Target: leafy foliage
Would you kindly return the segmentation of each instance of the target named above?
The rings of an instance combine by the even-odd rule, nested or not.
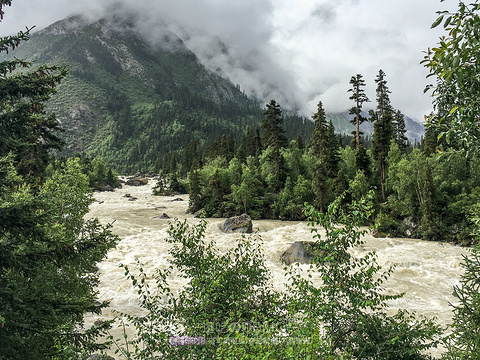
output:
[[[286,268],[288,279],[288,292],[283,294],[274,291],[269,283],[270,276],[261,248],[261,239],[257,236],[239,239],[232,249],[222,254],[216,248],[215,242],[205,239],[206,221],[202,220],[196,226],[177,221],[170,225],[168,242],[174,243],[169,252],[172,257],[170,269],[156,271],[156,282],[153,288],[140,264],[137,276],[126,266],[126,275],[138,291],[141,306],[145,311],[144,316],[125,316],[135,327],[137,335],[124,345],[117,341],[118,349],[127,359],[176,358],[215,359],[296,359],[300,357],[330,359],[344,358],[367,359],[424,359],[429,357],[421,353],[436,344],[439,330],[431,320],[419,319],[403,310],[392,316],[386,314],[388,300],[400,297],[382,294],[382,285],[393,269],[381,272],[373,251],[358,259],[350,255],[349,248],[363,244],[362,232],[357,228],[373,211],[367,200],[354,203],[347,213],[343,211],[340,197],[330,205],[327,212],[319,213],[310,206],[307,210],[311,222],[326,229],[325,237],[321,236],[316,227],[312,227],[317,251],[310,270],[303,271],[297,265]],[[173,273],[188,282],[176,295],[171,292],[169,286]],[[311,276],[319,274],[322,281],[313,281]],[[344,227],[334,226],[337,221],[346,222]]]
[[[279,295],[273,291],[269,282],[270,276],[261,251],[261,241],[259,237],[241,238],[232,249],[223,254],[218,251],[214,242],[204,240],[207,222],[203,219],[199,224],[191,226],[184,222],[177,221],[169,226],[169,240],[173,245],[170,251],[172,267],[166,270],[157,269],[155,289],[149,286],[143,268],[139,267],[139,275],[134,275],[132,271],[125,266],[126,274],[132,281],[133,286],[138,290],[141,305],[146,311],[145,316],[127,316],[127,320],[133,323],[137,332],[137,337],[129,342],[134,351],[127,350],[126,346],[120,346],[117,350],[129,359],[147,359],[155,358],[170,359],[187,358],[210,359],[233,359],[239,357],[256,359],[265,358],[280,358],[273,357],[275,345],[267,342],[263,344],[254,342],[257,336],[268,334],[274,335],[285,320],[282,314]],[[187,280],[187,284],[176,296],[170,292],[168,281],[173,270],[176,275]],[[201,341],[199,346],[172,346],[172,340],[181,342],[186,336],[192,341]]]
[[[86,350],[94,350],[91,332],[83,335],[76,329],[83,324],[83,313],[87,311],[99,312],[107,304],[97,304],[94,288],[98,281],[96,264],[117,241],[107,227],[102,227],[96,219],[84,222],[83,218],[91,201],[88,180],[82,172],[78,161],[68,161],[65,167],[54,172],[52,176],[34,192],[29,185],[24,184],[14,169],[12,163],[3,161],[1,165],[1,192],[0,261],[2,265],[0,273],[0,312],[2,319],[2,330],[0,334],[1,359],[46,359],[54,355],[55,344],[58,340]]]
[[[470,3],[460,2],[457,12],[439,11],[437,20],[432,24],[432,28],[437,27],[442,24],[447,34],[441,37],[437,46],[427,50],[426,54],[422,63],[428,68],[430,75],[435,77],[435,83],[428,86],[425,91],[433,89],[434,101],[437,113],[429,118],[430,126],[439,129],[439,137],[444,137],[452,149],[465,151],[469,153],[478,151],[479,138],[478,117],[480,112],[478,101],[480,90],[480,80],[478,76],[480,69],[480,61],[478,55],[480,48],[478,29],[480,22],[480,3],[476,0]]]
[[[480,307],[480,282],[479,278],[480,270],[480,249],[477,244],[472,250],[469,256],[465,257],[463,265],[465,269],[465,273],[462,277],[460,286],[455,286],[453,294],[456,298],[459,304],[454,305],[454,313],[453,334],[447,339],[448,351],[444,356],[445,359],[477,359],[480,355],[480,319],[478,315]]]
[[[315,285],[309,277],[295,276],[295,272],[291,271],[296,304],[304,315],[308,322],[313,321],[316,326],[323,329],[324,339],[329,355],[347,354],[356,359],[380,358],[385,359],[407,358],[418,359],[425,358],[422,351],[436,344],[439,330],[432,321],[425,319],[417,320],[413,314],[401,311],[391,317],[386,315],[387,301],[403,295],[383,295],[382,284],[392,273],[393,267],[381,272],[374,252],[368,252],[364,257],[356,258],[349,253],[349,249],[363,244],[362,236],[366,231],[359,231],[359,226],[364,223],[373,212],[371,201],[374,193],[370,192],[369,197],[353,202],[347,212],[341,205],[341,197],[331,203],[325,213],[320,213],[310,206],[306,209],[309,220],[313,226],[312,231],[316,244],[311,273],[318,272],[321,276],[321,285]],[[325,231],[325,235],[321,235],[318,226]],[[336,227],[336,223],[343,223],[343,227]]]

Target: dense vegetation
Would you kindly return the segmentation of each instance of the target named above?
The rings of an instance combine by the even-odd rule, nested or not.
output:
[[[352,204],[347,211],[340,207],[340,197],[321,214],[311,207],[306,211],[312,224],[313,237],[322,250],[317,252],[309,270],[303,270],[298,264],[285,269],[288,287],[287,293],[275,291],[269,281],[271,274],[266,266],[259,236],[241,238],[228,252],[221,254],[211,239],[205,239],[206,221],[202,220],[198,225],[191,226],[185,221],[171,224],[168,241],[174,245],[170,251],[172,267],[165,270],[157,269],[154,286],[140,263],[137,268],[124,268],[139,296],[139,301],[144,311],[142,316],[126,316],[126,320],[135,327],[138,336],[131,338],[127,345],[119,340],[115,342],[117,353],[127,359],[338,359],[429,359],[424,351],[438,344],[440,329],[430,320],[416,318],[414,314],[401,311],[392,316],[387,315],[387,300],[401,297],[383,294],[382,285],[393,269],[382,271],[376,262],[375,254],[370,252],[360,259],[354,257],[347,251],[352,247],[362,244],[360,226],[372,212],[371,203],[368,198]],[[172,269],[189,282],[177,296],[169,289]],[[320,275],[323,282],[321,286],[312,280],[313,275]],[[338,221],[347,224],[344,228],[337,228]],[[327,234],[321,235],[320,229],[325,230]]]
[[[322,212],[338,196],[346,192],[344,204],[359,199],[373,189],[376,193],[376,208],[374,219],[380,231],[391,236],[403,236],[468,243],[473,240],[472,232],[480,198],[480,160],[476,153],[468,157],[454,153],[438,157],[437,153],[455,145],[442,139],[438,141],[438,130],[430,127],[420,147],[412,149],[405,136],[405,125],[402,114],[391,106],[385,74],[381,69],[377,77],[377,107],[368,114],[375,130],[372,138],[367,140],[354,131],[353,142],[343,147],[340,142],[348,137],[338,138],[331,122],[327,122],[325,112],[321,103],[313,117],[313,127],[310,137],[305,139],[300,136],[287,143],[281,109],[275,101],[267,105],[261,128],[248,128],[237,142],[231,135],[221,135],[215,142],[202,148],[199,143],[191,142],[185,147],[180,157],[167,159],[164,163],[164,173],[170,174],[171,184],[170,190],[180,191],[188,187],[190,194],[190,211],[203,210],[209,217],[227,217],[247,212],[251,217],[290,220],[306,219],[302,211],[305,202],[313,204]],[[360,122],[363,121],[357,99],[359,85],[354,85],[352,98],[355,104],[351,112],[359,115]],[[188,173],[188,180],[182,183],[181,177]],[[352,78],[355,84],[361,75]],[[166,181],[162,179],[164,190]],[[356,114],[352,120],[356,123]]]
[[[65,77],[65,68],[45,65],[35,68],[28,62],[17,59],[0,63],[0,284],[0,359],[51,359],[62,355],[66,348],[88,354],[103,345],[94,343],[102,327],[81,331],[84,313],[88,311],[99,313],[106,305],[98,302],[95,287],[98,283],[97,263],[103,259],[110,248],[115,245],[117,238],[104,226],[94,219],[87,221],[83,219],[92,201],[91,190],[85,168],[78,159],[69,159],[55,167],[48,165],[50,158],[49,150],[61,148],[62,143],[58,136],[59,124],[54,115],[46,115],[45,103],[55,91],[55,86]],[[4,52],[13,49],[29,38],[28,30],[17,35],[0,39],[0,51]],[[3,6],[10,5],[11,1],[0,1],[0,12]]]

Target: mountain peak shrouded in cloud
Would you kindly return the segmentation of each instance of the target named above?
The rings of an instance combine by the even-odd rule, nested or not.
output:
[[[431,98],[423,93],[426,83],[427,70],[419,64],[423,57],[423,51],[436,44],[440,33],[429,29],[436,16],[436,11],[457,5],[435,2],[420,2],[413,0],[343,0],[335,2],[324,0],[246,0],[235,2],[219,0],[146,0],[135,2],[110,0],[73,2],[65,0],[49,0],[48,4],[32,0],[14,1],[12,7],[6,9],[5,19],[0,25],[1,34],[6,35],[36,24],[39,29],[75,13],[96,19],[113,14],[126,16],[149,42],[163,44],[165,33],[175,33],[199,58],[202,63],[211,70],[219,70],[247,93],[266,101],[274,98],[286,109],[299,110],[304,116],[310,116],[315,110],[319,99],[330,112],[343,111],[351,107],[347,92],[351,76],[361,72],[367,82],[366,93],[371,99],[375,98],[375,76],[380,68],[385,70],[391,94],[392,105],[413,118],[420,119],[431,111]]]

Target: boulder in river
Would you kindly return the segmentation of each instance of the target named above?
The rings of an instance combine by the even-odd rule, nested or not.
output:
[[[141,186],[146,185],[148,184],[148,180],[147,178],[139,177],[132,177],[134,178],[130,178],[126,181],[126,185],[133,186]]]
[[[113,192],[114,190],[115,189],[111,186],[107,184],[108,185],[102,186],[95,185],[94,187],[94,191],[97,192]]]
[[[386,236],[377,229],[373,229],[371,232],[371,236],[375,238],[383,238]]]
[[[312,241],[295,241],[281,256],[281,258],[287,266],[293,263],[310,264],[314,256],[313,250],[320,245]]]
[[[154,219],[170,219],[170,216],[168,214],[164,213],[162,215],[154,217],[156,218]]]
[[[195,218],[200,218],[205,214],[205,210],[203,209],[201,209],[197,211],[193,214],[194,219]]]
[[[127,201],[136,201],[137,199],[137,198],[132,196],[131,194],[127,193],[123,196],[129,200]]]
[[[253,225],[250,216],[246,214],[242,214],[242,215],[229,218],[220,226],[220,230],[225,233],[252,233]]]

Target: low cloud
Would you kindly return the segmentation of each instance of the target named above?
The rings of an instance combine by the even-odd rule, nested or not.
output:
[[[431,110],[431,98],[423,94],[427,72],[419,63],[423,56],[422,52],[437,42],[439,34],[429,29],[436,16],[435,11],[444,9],[444,4],[406,0],[345,0],[334,2],[323,0],[307,0],[300,2],[292,0],[244,0],[240,2],[226,2],[222,0],[178,0],[162,1],[146,0],[135,2],[110,0],[73,2],[66,0],[50,0],[47,4],[34,0],[14,0],[11,8],[7,8],[4,22],[0,26],[0,35],[8,35],[35,23],[39,29],[76,12],[95,18],[123,9],[136,14],[131,19],[146,38],[153,43],[161,43],[167,29],[176,33],[207,67],[214,71],[219,70],[242,89],[266,102],[274,98],[286,109],[296,110],[308,117],[316,110],[317,101],[321,100],[328,112],[342,111],[352,107],[348,98],[349,78],[357,73],[363,74],[367,82],[367,92],[374,105],[375,93],[374,79],[380,68],[385,71],[391,94],[392,105],[412,117],[420,119]]]

